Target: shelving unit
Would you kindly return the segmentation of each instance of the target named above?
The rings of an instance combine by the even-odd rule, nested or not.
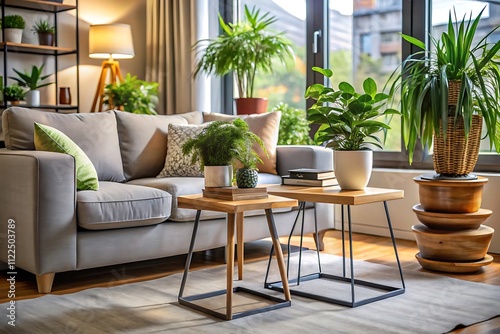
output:
[[[76,77],[76,92],[72,92],[73,97],[73,101],[72,105],[61,105],[57,104],[51,105],[44,104],[36,107],[24,104],[20,106],[29,108],[44,109],[57,112],[62,111],[72,111],[79,112],[79,59],[78,48],[79,44],[78,29],[78,0],[75,0],[75,5],[38,0],[0,0],[1,8],[1,15],[2,21],[5,16],[5,8],[19,9],[37,12],[45,12],[53,15],[53,21],[56,28],[55,37],[55,46],[47,46],[22,43],[4,42],[0,42],[0,50],[3,54],[3,86],[7,86],[9,54],[27,54],[53,57],[54,63],[55,101],[58,101],[59,83],[59,56],[75,55]],[[59,14],[68,11],[75,11],[75,47],[71,48],[58,46],[58,18]],[[4,102],[0,104],[1,109],[9,106],[4,96]]]

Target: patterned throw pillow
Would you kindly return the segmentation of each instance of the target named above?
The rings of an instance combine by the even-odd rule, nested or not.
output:
[[[75,158],[77,185],[77,190],[98,190],[99,186],[97,173],[91,161],[81,148],[62,132],[52,127],[34,122],[34,142],[36,150],[69,154]]]
[[[168,138],[166,158],[164,168],[157,177],[159,178],[166,177],[202,177],[203,173],[200,168],[199,161],[194,164],[191,163],[192,155],[183,155],[182,148],[183,144],[190,138],[194,137],[200,133],[204,126],[196,125],[184,125],[168,124]]]

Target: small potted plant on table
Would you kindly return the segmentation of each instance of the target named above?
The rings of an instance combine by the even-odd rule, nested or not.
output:
[[[199,135],[186,141],[182,148],[185,155],[192,154],[192,163],[199,163],[204,173],[206,187],[228,187],[232,185],[233,173],[233,164],[236,160],[240,160],[243,164],[252,167],[251,162],[253,162],[255,152],[251,146],[255,143],[264,148],[262,141],[259,137],[249,130],[247,123],[240,119],[235,119],[232,123],[223,121],[214,121],[204,128]],[[243,183],[244,186],[251,185],[250,183]]]
[[[37,21],[33,26],[33,31],[38,34],[38,38],[39,42],[40,45],[53,46],[55,41],[54,37],[55,35],[55,27],[50,21],[41,19],[42,20]]]
[[[307,119],[313,124],[320,125],[314,137],[315,143],[320,144],[325,143],[334,150],[334,168],[336,177],[340,187],[346,189],[356,190],[365,188],[371,176],[373,157],[373,153],[370,149],[371,145],[382,148],[382,140],[375,134],[390,129],[389,125],[375,119],[379,117],[400,114],[397,110],[389,108],[383,109],[390,95],[377,92],[376,82],[371,78],[367,78],[363,83],[364,93],[358,93],[351,84],[344,82],[339,83],[338,90],[319,84],[314,84],[308,87],[305,94],[306,98],[317,100],[308,111]],[[329,79],[333,74],[332,70],[313,67],[314,71],[319,72]]]

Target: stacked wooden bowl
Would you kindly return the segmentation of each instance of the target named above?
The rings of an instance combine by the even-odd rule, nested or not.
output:
[[[422,175],[413,179],[419,186],[419,194],[421,203],[414,206],[413,210],[421,223],[412,226],[420,253],[415,254],[417,259],[422,267],[429,270],[462,273],[476,272],[483,266],[492,262],[493,258],[487,252],[494,232],[492,228],[481,224],[492,214],[493,211],[481,208],[483,186],[489,180],[481,176],[474,180],[436,180],[429,176]]]

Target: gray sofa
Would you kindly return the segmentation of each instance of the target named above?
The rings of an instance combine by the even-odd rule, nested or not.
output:
[[[36,275],[38,288],[41,293],[50,292],[55,273],[172,256],[187,253],[195,215],[195,211],[177,208],[177,196],[202,192],[203,177],[178,177],[156,178],[164,164],[167,152],[168,124],[199,124],[203,122],[203,113],[195,112],[180,115],[158,116],[141,115],[112,111],[88,114],[60,114],[13,107],[3,111],[2,124],[6,148],[0,150],[0,262],[8,263],[8,222],[15,224],[15,266]],[[68,155],[34,150],[33,127],[34,121],[54,127],[70,137],[89,157],[96,169],[99,179],[99,191],[76,191],[74,158]],[[314,146],[278,146],[276,152],[276,166],[278,175],[259,173],[259,183],[280,183],[280,176],[292,168],[332,168],[332,150]],[[195,250],[207,250],[225,245],[225,216],[217,212],[204,211]],[[306,211],[306,233],[313,232],[315,212],[320,232],[333,228],[333,206],[317,204],[315,209],[311,204]],[[244,241],[254,241],[268,236],[267,224],[263,212],[249,212],[245,220]],[[274,212],[279,235],[288,235],[296,214],[295,210]]]

